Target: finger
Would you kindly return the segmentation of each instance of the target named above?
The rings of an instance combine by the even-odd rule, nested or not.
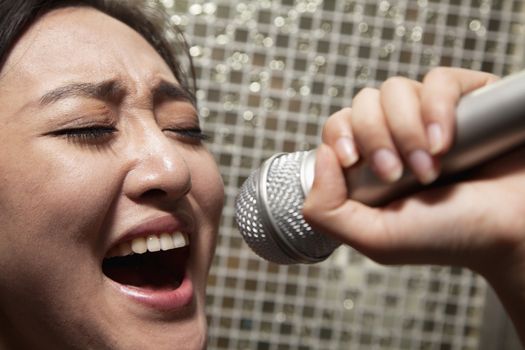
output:
[[[453,141],[453,137],[455,130],[455,108],[461,96],[469,92],[498,80],[497,76],[487,73],[458,68],[449,68],[442,67],[432,69],[424,78],[421,90],[421,106],[422,115],[429,143],[429,147],[431,154],[435,155],[444,153],[449,149]]]
[[[439,171],[438,162],[429,154],[428,147],[427,136],[421,114],[419,91],[421,87],[421,83],[401,77],[395,77],[387,80],[381,86],[381,102],[388,125],[394,141],[400,153],[420,182],[427,184],[432,182],[437,178]]]
[[[338,163],[336,153],[329,147],[323,144],[317,151],[314,183],[304,203],[303,216],[316,231],[332,236],[342,242],[349,245],[378,262],[386,264],[451,264],[465,266],[480,271],[486,266],[486,256],[495,255],[502,246],[507,247],[516,240],[512,234],[502,234],[502,229],[510,222],[517,222],[516,217],[522,218],[521,212],[515,215],[516,210],[505,210],[506,214],[501,219],[493,215],[494,208],[492,203],[483,198],[498,198],[498,193],[483,179],[446,188],[434,189],[397,202],[382,208],[372,208],[347,198],[344,174]],[[512,188],[523,179],[518,176],[508,187]],[[519,204],[522,197],[516,196]],[[518,228],[519,235],[524,232]],[[515,160],[509,163],[516,165]]]
[[[451,193],[434,191],[405,200],[384,208],[372,208],[353,200],[347,199],[344,175],[334,151],[326,145],[321,145],[316,154],[316,171],[313,186],[306,199],[303,209],[304,219],[318,232],[327,234],[359,251],[378,262],[386,264],[453,264],[466,265],[477,258],[469,255],[477,243],[479,231],[474,221],[486,214],[486,210],[478,213],[472,211],[483,207],[472,208],[468,204],[474,195],[472,188],[465,186]],[[442,196],[452,196],[449,200],[436,204]],[[467,232],[470,226],[474,232]]]
[[[322,138],[324,143],[332,147],[336,154],[342,167],[346,168],[356,163],[359,158],[359,155],[356,149],[352,132],[351,123],[351,119],[350,121],[352,111],[351,108],[343,108],[329,117],[324,126]]]
[[[379,220],[371,219],[377,209],[371,209],[359,203],[347,199],[347,193],[346,184],[343,171],[338,165],[338,161],[334,151],[328,145],[321,145],[316,152],[315,177],[310,191],[307,196],[303,206],[303,215],[305,219],[316,231],[325,233],[331,235],[345,243],[350,245],[359,250],[360,247],[366,251],[366,244],[360,245],[359,234],[360,230],[353,230],[367,224],[366,221],[370,220],[367,232],[376,231],[382,231],[378,228],[370,228],[378,223]],[[346,222],[351,219],[351,223]]]
[[[402,176],[403,167],[398,153],[391,137],[380,102],[380,95],[378,90],[369,88],[365,88],[356,95],[353,101],[353,105],[351,122],[356,144],[361,154],[371,166],[372,170],[383,180],[389,182],[397,181]]]
[[[308,213],[308,216],[315,214],[317,210],[329,211],[342,205],[347,199],[347,192],[346,183],[343,171],[338,162],[337,156],[332,148],[322,143],[316,151],[315,174],[313,183],[309,193],[304,203],[303,212]]]
[[[414,254],[420,255],[418,249],[425,249],[422,255],[428,259],[424,242],[417,242],[416,238],[420,232],[412,228],[416,220],[410,220],[408,225],[403,226],[398,230],[406,215],[390,216],[389,211],[366,206],[356,201],[347,199],[344,174],[338,163],[337,157],[334,151],[326,145],[321,145],[316,152],[315,176],[312,187],[304,203],[303,210],[303,215],[306,220],[316,231],[330,235],[344,243],[349,245],[375,260],[384,263],[395,263],[412,259]]]

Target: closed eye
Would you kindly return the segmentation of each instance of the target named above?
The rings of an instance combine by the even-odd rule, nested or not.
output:
[[[109,137],[119,130],[112,126],[102,125],[93,125],[93,126],[74,128],[70,128],[54,131],[48,134],[56,136],[64,137],[71,141],[83,143],[97,143],[106,141],[108,137]]]
[[[210,139],[210,135],[203,133],[203,132],[200,128],[196,127],[191,127],[193,128],[168,128],[163,130],[174,133],[183,138],[186,138],[190,140],[197,141],[206,141]]]

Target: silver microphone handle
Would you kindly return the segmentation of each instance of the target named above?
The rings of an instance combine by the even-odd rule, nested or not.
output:
[[[461,98],[456,110],[456,126],[453,146],[441,159],[441,178],[453,179],[454,175],[484,163],[520,145],[525,143],[525,70],[472,92]],[[364,164],[355,168],[350,168],[346,173],[348,188],[348,197],[371,206],[382,205],[422,188],[413,175],[406,171],[400,180],[392,184],[387,184],[379,180],[368,165]],[[314,175],[315,151],[311,151],[304,159],[301,172],[301,182],[305,196],[311,188]]]

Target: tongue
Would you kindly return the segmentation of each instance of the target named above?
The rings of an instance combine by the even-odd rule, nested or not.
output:
[[[124,257],[115,257],[104,260],[102,268],[105,275],[118,283],[148,289],[160,290],[165,289],[175,289],[179,287],[184,276],[185,265],[189,249],[185,248],[180,248],[167,251],[149,252],[142,254],[135,254]]]

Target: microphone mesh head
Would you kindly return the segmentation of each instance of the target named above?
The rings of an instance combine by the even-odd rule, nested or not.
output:
[[[340,243],[324,235],[317,233],[307,224],[302,215],[303,204],[305,197],[301,184],[301,168],[302,162],[307,152],[297,152],[286,154],[280,154],[270,159],[259,169],[253,172],[241,188],[236,200],[236,220],[245,241],[255,253],[265,259],[279,264],[312,263],[324,260],[338,247]]]
[[[265,259],[280,264],[291,264],[295,262],[281,252],[276,242],[267,233],[262,223],[257,203],[257,180],[261,169],[256,169],[243,184],[236,199],[235,208],[235,218],[240,231],[244,239],[248,245],[256,254]]]

